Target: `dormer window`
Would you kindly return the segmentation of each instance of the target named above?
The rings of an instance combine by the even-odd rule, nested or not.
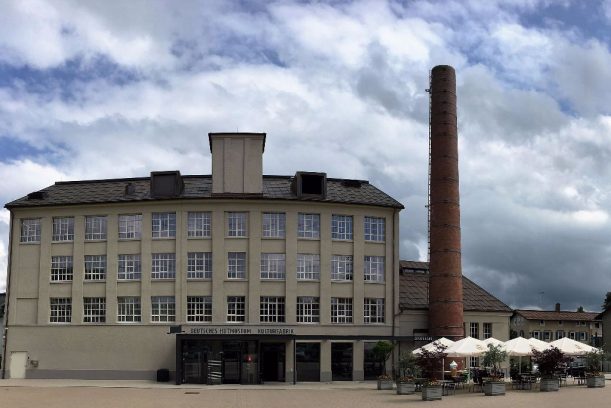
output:
[[[325,198],[327,189],[326,173],[302,172],[297,172],[293,181],[293,191],[299,198],[311,196],[312,197],[316,197]]]

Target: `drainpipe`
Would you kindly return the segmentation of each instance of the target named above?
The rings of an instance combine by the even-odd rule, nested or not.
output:
[[[13,233],[13,225],[14,221],[13,212],[9,209],[10,216],[9,237],[9,241],[7,263],[7,283],[5,299],[5,321],[4,332],[2,333],[3,339],[2,373],[1,378],[5,380],[6,373],[6,369],[7,359],[6,361],[7,351],[8,335],[10,294],[11,266],[12,243],[13,243],[12,237]]]
[[[396,250],[399,244],[396,240],[397,235],[396,230],[397,226],[395,221],[398,217],[398,212],[396,208],[393,211],[393,250],[392,269],[393,273],[392,306],[393,313],[392,322],[392,340],[393,346],[397,346],[396,345],[396,318],[398,314],[395,309],[395,303],[396,299],[395,294],[398,283],[397,282],[397,278],[399,271],[395,269],[397,265],[396,260],[397,257]],[[392,350],[392,366],[391,366],[393,377],[396,373],[395,360],[395,347],[393,347]]]

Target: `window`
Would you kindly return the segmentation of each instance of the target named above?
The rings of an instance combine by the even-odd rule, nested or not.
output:
[[[247,213],[243,212],[227,212],[227,237],[247,237],[247,223],[248,219],[247,217]]]
[[[211,296],[187,296],[187,322],[212,322],[212,300]]]
[[[298,213],[298,237],[303,238],[320,239],[320,214],[314,214]]]
[[[561,320],[559,320],[558,323],[559,326],[563,325],[563,321]]]
[[[545,326],[545,320],[540,320],[539,323],[540,326]]]
[[[285,279],[285,254],[261,253],[261,262],[260,279],[277,279],[281,280]]]
[[[118,280],[141,280],[141,259],[139,254],[130,254],[128,255],[119,255],[118,260]]]
[[[475,368],[479,368],[480,366],[479,361],[479,357],[469,357],[469,367]]]
[[[53,232],[52,241],[72,241],[74,238],[74,217],[53,217]]]
[[[246,279],[246,253],[242,252],[228,252],[228,273],[227,275],[228,279]]]
[[[579,332],[579,340],[582,341],[587,341],[588,339],[588,337],[587,332]]]
[[[73,277],[73,260],[72,256],[52,256],[51,265],[51,281],[72,281]]]
[[[87,216],[85,220],[85,240],[107,240],[107,216]]]
[[[266,297],[260,297],[260,322],[267,323],[285,323],[285,297]]]
[[[227,296],[227,322],[245,322],[245,296]]]
[[[532,333],[532,337],[536,338],[534,339],[542,340],[542,335],[541,331],[533,331]]]
[[[320,312],[320,304],[318,297],[297,297],[297,323],[318,323],[320,320],[319,316]]]
[[[85,267],[85,273],[84,277],[85,281],[94,280],[98,281],[106,279],[106,268],[107,262],[106,255],[85,255],[84,259]]]
[[[263,213],[263,222],[262,229],[263,237],[268,238],[285,238],[285,213]]]
[[[174,296],[151,296],[151,322],[175,322],[175,300]]]
[[[50,323],[71,323],[71,315],[72,309],[71,302],[71,298],[50,298]]]
[[[212,279],[212,252],[189,252],[187,262],[187,279]]]
[[[556,333],[556,340],[560,339],[564,337],[565,337],[565,332],[562,330],[557,330]]]
[[[174,238],[176,235],[176,213],[166,212],[158,213],[154,212],[152,215],[152,238]]]
[[[573,340],[575,340],[576,336],[575,337],[575,333],[574,331],[570,331],[569,334],[569,336],[568,337]]]
[[[551,341],[552,339],[552,332],[548,330],[547,330],[543,332],[543,340],[546,341]]]
[[[211,237],[211,212],[188,212],[188,237],[198,237],[207,238]]]
[[[131,215],[119,215],[119,239],[141,239],[142,223],[142,214],[133,214]]]
[[[84,297],[83,300],[83,323],[103,323],[107,320],[105,318],[106,310],[106,299],[103,297]]]
[[[332,258],[332,267],[331,278],[332,280],[347,281],[351,281],[353,278],[353,269],[352,256],[334,255]]]
[[[353,240],[353,220],[352,216],[338,215],[332,215],[332,239],[337,240]]]
[[[41,220],[38,218],[34,219],[21,219],[21,237],[20,241],[23,243],[28,242],[35,242],[39,243],[41,238]]]
[[[297,280],[320,280],[320,255],[316,254],[297,254]]]
[[[117,297],[117,322],[141,322],[141,306],[139,297]]]
[[[487,339],[492,337],[492,323],[483,323],[483,333],[484,339]]]
[[[384,305],[384,298],[365,298],[364,307],[364,324],[379,324],[384,323],[385,310]]]
[[[476,339],[479,339],[479,323],[477,322],[471,322],[470,325],[470,337],[472,337]]]
[[[352,303],[353,305],[352,298],[337,298],[333,297],[331,300],[331,323],[352,323]]]
[[[385,241],[385,219],[378,217],[370,217],[366,216],[364,219],[364,230],[365,240],[368,241],[382,242]]]
[[[176,274],[176,261],[174,253],[153,253],[152,256],[152,268],[151,279],[174,279]]]
[[[365,256],[364,261],[364,282],[384,282],[385,266],[385,258],[382,256]]]

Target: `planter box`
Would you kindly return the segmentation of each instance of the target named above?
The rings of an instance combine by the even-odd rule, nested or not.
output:
[[[586,383],[588,388],[594,388],[605,387],[605,376],[592,376],[586,378]]]
[[[414,382],[398,382],[397,385],[397,394],[400,395],[410,395],[415,393],[416,385]]]
[[[486,396],[494,396],[505,395],[506,390],[506,386],[505,382],[499,381],[493,381],[495,382],[489,381],[491,382],[486,382],[483,387],[484,392]]]
[[[422,387],[422,400],[426,401],[441,400],[442,398],[442,389],[441,385],[437,386],[426,386]]]
[[[541,378],[540,383],[540,391],[544,392],[553,391],[558,391],[559,389],[559,382],[558,378]]]
[[[392,390],[393,388],[393,383],[392,379],[386,379],[382,380],[378,379],[377,382],[377,389],[380,390]]]

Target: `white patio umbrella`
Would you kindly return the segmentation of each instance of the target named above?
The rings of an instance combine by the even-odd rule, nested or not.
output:
[[[539,340],[533,337],[532,337],[528,339],[528,341],[532,347],[538,351],[543,351],[551,347],[549,343]]]
[[[451,340],[444,337],[442,337],[438,339],[412,351],[413,354],[420,354],[422,349],[424,349],[428,351],[433,351],[439,344],[448,347],[450,346],[455,342]]]
[[[521,356],[531,356],[532,354],[533,347],[529,341],[529,340],[522,337],[518,337],[513,339],[509,340],[504,343],[505,349],[509,356],[519,356],[519,372],[521,375]]]
[[[504,348],[504,342],[495,338],[491,337],[484,340],[482,341],[487,345],[491,344],[495,346],[500,346]]]
[[[485,353],[488,349],[487,345],[482,341],[469,336],[457,341],[446,349],[445,352],[448,357],[459,357],[463,358],[470,357],[478,357]],[[468,372],[468,379],[470,379],[470,369]]]
[[[593,351],[595,352],[600,351],[596,348],[572,339],[566,337],[550,342],[550,346],[553,346],[557,348],[562,352],[567,355],[574,356],[584,355],[588,353]]]

